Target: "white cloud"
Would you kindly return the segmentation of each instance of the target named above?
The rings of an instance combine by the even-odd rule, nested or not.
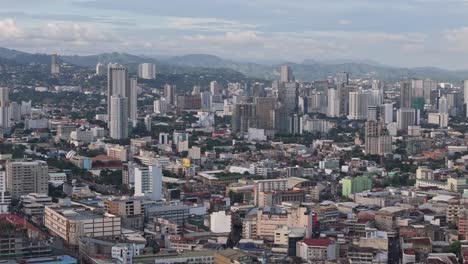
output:
[[[450,46],[447,48],[452,51],[463,52],[467,52],[468,40],[468,27],[462,27],[456,29],[448,30],[444,32],[444,39],[448,42]]]
[[[0,20],[0,40],[5,40],[13,38],[19,38],[23,37],[23,32],[17,25],[15,20],[11,19],[3,19],[5,20]]]
[[[182,30],[188,30],[211,31],[235,31],[248,29],[252,29],[256,27],[255,25],[247,24],[237,21],[220,19],[216,18],[207,18],[185,17],[164,17],[163,20],[165,21],[164,25],[159,26],[169,29]]]
[[[340,25],[348,25],[352,24],[352,21],[350,20],[341,19],[343,20],[339,20],[338,23]]]

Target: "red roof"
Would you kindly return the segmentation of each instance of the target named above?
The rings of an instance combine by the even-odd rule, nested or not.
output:
[[[320,238],[318,239],[304,239],[302,242],[306,244],[307,246],[314,247],[327,247],[331,244],[331,240],[330,240],[326,238]]]

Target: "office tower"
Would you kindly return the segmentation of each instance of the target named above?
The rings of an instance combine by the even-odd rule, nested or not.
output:
[[[400,84],[400,108],[411,108],[412,106],[412,87],[410,82],[405,81]]]
[[[190,95],[177,95],[176,100],[176,105],[178,110],[197,110],[201,108],[201,97],[198,95],[194,95],[188,94]]]
[[[60,72],[60,66],[58,62],[58,58],[57,54],[52,54],[51,57],[51,74],[59,74]]]
[[[11,120],[16,122],[21,120],[21,106],[19,103],[15,102],[11,102],[10,105],[9,113],[10,117]]]
[[[350,92],[354,92],[358,91],[358,87],[354,85],[337,85],[337,90],[338,88],[340,107],[339,106],[340,116],[347,116],[349,111],[349,96]]]
[[[397,109],[397,129],[407,131],[409,126],[412,126],[416,124],[416,111],[415,109],[407,108]]]
[[[114,95],[111,97],[110,106],[111,112],[109,124],[110,128],[110,137],[114,139],[123,139],[128,138],[128,98],[118,95]]]
[[[173,85],[166,84],[164,87],[164,96],[166,100],[166,101],[170,106],[174,106],[176,102],[176,87],[177,86]]]
[[[392,142],[391,138],[384,127],[384,123],[380,121],[376,120],[371,120],[366,122],[365,129],[365,150],[366,154],[373,155],[381,155],[392,152],[392,148],[391,144]]]
[[[447,97],[443,96],[439,98],[438,103],[438,107],[439,113],[444,114],[448,114],[449,112]]]
[[[380,106],[383,102],[384,95],[382,90],[371,89],[373,90],[368,90],[369,95],[368,100],[368,105],[376,106]]]
[[[201,87],[199,85],[195,85],[194,87],[193,85],[192,94],[193,95],[199,95],[201,92]]]
[[[156,68],[154,64],[150,63],[143,63],[138,65],[138,77],[144,79],[155,79],[156,77]]]
[[[7,186],[7,190],[9,191],[13,198],[18,198],[22,195],[25,195],[31,193],[35,193],[48,194],[48,183],[49,179],[48,170],[48,164],[44,161],[7,161],[6,166]]]
[[[381,120],[386,124],[392,123],[394,118],[393,109],[394,108],[393,103],[386,103],[381,106],[380,115],[381,113]]]
[[[302,118],[303,117],[298,114],[294,114],[288,119],[290,119],[289,123],[290,127],[288,133],[293,134],[302,134],[303,131]]]
[[[338,85],[348,85],[349,83],[349,73],[345,72],[338,72],[336,75],[335,79],[335,83]]]
[[[111,97],[114,96],[119,96],[123,98],[127,98],[126,103],[127,101],[127,107],[126,105],[127,112],[130,108],[128,99],[130,96],[130,82],[128,76],[128,69],[124,67],[118,65],[114,65],[110,64],[108,67],[108,93],[107,97],[108,109],[108,120],[112,120]],[[129,111],[127,115],[128,118]]]
[[[255,122],[256,128],[268,130],[274,130],[275,126],[275,116],[276,102],[276,98],[272,97],[254,97],[255,111]]]
[[[220,93],[220,88],[217,82],[218,81],[211,81],[210,84],[210,91],[212,95],[219,95]]]
[[[295,80],[295,76],[294,78],[293,72],[291,67],[286,65],[282,65],[280,69],[280,82],[284,83],[289,82],[294,82]]]
[[[94,73],[98,76],[102,76],[106,74],[106,65],[102,64],[103,63],[98,63],[96,66],[96,73]]]
[[[348,119],[353,120],[362,120],[367,118],[367,111],[368,103],[367,105],[368,99],[368,94],[362,91],[359,91],[355,92],[350,92],[349,95],[349,112]]]
[[[161,145],[168,145],[169,143],[169,134],[167,133],[160,133],[159,135],[159,139],[158,143]]]
[[[167,113],[168,107],[168,105],[165,99],[159,99],[154,101],[154,112],[155,114],[159,114],[163,115]]]
[[[7,133],[10,128],[10,108],[9,93],[9,89],[5,87],[0,87],[0,127],[1,133]]]
[[[308,103],[307,104],[307,112],[305,113],[322,113],[326,114],[327,112],[327,104],[328,106],[327,97],[327,92],[329,91],[324,92],[314,91],[307,98]]]
[[[136,167],[134,172],[135,176],[135,196],[144,196],[149,198],[152,200],[160,200],[162,196],[162,167],[155,165],[151,165],[147,167]]]
[[[376,121],[380,119],[381,115],[380,113],[381,107],[376,105],[368,105],[367,114],[367,120],[370,121]]]
[[[136,125],[137,119],[137,111],[138,105],[137,107],[138,98],[137,100],[138,94],[138,89],[137,82],[137,78],[131,78],[130,81],[130,91],[128,99],[129,101],[129,119],[134,123],[132,124]]]
[[[233,111],[231,123],[231,132],[235,134],[240,133],[244,133],[248,132],[248,128],[252,125],[253,125],[254,117],[254,108],[252,104],[235,104],[233,108]]]
[[[333,87],[333,88],[328,89],[328,97],[327,116],[330,117],[339,117],[340,115],[340,102],[339,91],[337,88]]]
[[[152,116],[150,115],[146,115],[144,119],[144,123],[147,131],[151,132],[152,128]]]
[[[278,91],[278,107],[276,116],[276,128],[278,132],[283,133],[289,133],[291,125],[290,122],[290,118],[293,114],[298,112],[298,94],[299,84],[295,82],[284,82],[280,84]]]
[[[414,79],[410,81],[412,82],[411,83],[412,97],[415,98],[419,98],[424,97],[424,84],[423,80],[419,80]]]
[[[437,82],[434,81],[429,79],[427,79],[423,81],[423,95],[425,103],[426,104],[431,104],[432,98],[432,91],[436,90],[437,88]]]
[[[201,103],[201,109],[204,110],[211,110],[211,92],[207,91],[205,91],[200,93]]]

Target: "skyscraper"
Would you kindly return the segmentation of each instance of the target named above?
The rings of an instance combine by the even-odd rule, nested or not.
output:
[[[138,77],[144,79],[155,79],[156,77],[156,67],[154,64],[150,63],[143,63],[138,65]]]
[[[116,139],[123,139],[128,138],[128,98],[117,95],[112,95],[110,103],[111,107],[111,112],[109,124],[110,124],[110,134],[111,138]]]
[[[295,76],[294,78],[293,72],[291,67],[286,65],[282,65],[280,69],[280,82],[284,82],[282,83],[289,82],[294,82],[295,80]]]
[[[411,108],[412,100],[412,87],[410,82],[405,81],[400,84],[400,108]]]
[[[231,123],[231,132],[235,134],[238,133],[243,133],[248,132],[248,128],[252,125],[253,125],[254,117],[254,108],[252,104],[248,104],[242,103],[244,104],[238,104],[234,105]]]
[[[439,98],[438,103],[438,109],[440,114],[448,114],[449,111],[448,106],[447,98],[444,96],[443,96]]]
[[[373,155],[381,155],[392,152],[391,142],[391,136],[389,136],[387,132],[384,128],[384,123],[376,120],[366,121],[365,130],[365,150],[366,154]]]
[[[398,130],[400,130],[407,131],[409,126],[413,126],[416,122],[416,111],[415,109],[407,108],[401,108],[403,109],[398,109],[397,114],[397,126]]]
[[[138,105],[137,107],[138,98],[137,100],[138,94],[138,89],[137,82],[137,78],[131,78],[130,80],[130,84],[129,103],[129,119],[132,121],[134,125],[136,125],[137,119],[137,111]]]
[[[358,91],[356,92],[350,92],[349,95],[349,112],[348,119],[355,120],[362,120],[367,118],[368,103],[368,94],[362,91]]]
[[[110,64],[108,67],[108,96],[107,100],[108,104],[108,120],[112,120],[112,114],[113,112],[111,108],[111,96],[119,96],[123,98],[127,98],[126,102],[129,104],[130,100],[127,99],[130,97],[130,83],[128,75],[128,69],[122,66],[118,65],[114,65]],[[127,111],[129,111],[130,107],[128,104],[126,107]],[[127,120],[128,118],[128,113],[127,114]]]
[[[52,54],[51,57],[51,74],[59,74],[60,72],[60,66],[58,62],[58,58],[57,54]]]
[[[220,94],[219,83],[218,85],[217,81],[211,81],[210,84],[210,91],[212,95],[218,95]]]
[[[106,65],[102,64],[103,63],[98,63],[96,66],[96,73],[94,73],[98,76],[101,76],[106,74]]]
[[[255,124],[257,128],[268,130],[273,130],[275,127],[275,114],[276,102],[276,98],[272,97],[254,97],[255,107],[255,120],[256,118]]]
[[[336,78],[336,84],[339,85],[348,85],[349,83],[349,73],[345,72],[338,72],[336,75],[335,80]]]
[[[169,105],[174,106],[176,101],[176,87],[177,86],[173,85],[166,84],[164,87],[164,96],[166,100],[166,101]]]
[[[0,87],[0,132],[3,133],[8,132],[8,131],[10,127],[10,108],[9,93],[9,89],[5,87]]]
[[[328,89],[328,99],[327,116],[330,117],[339,117],[340,115],[340,101],[339,92],[337,88],[335,87],[331,87],[333,88]]]

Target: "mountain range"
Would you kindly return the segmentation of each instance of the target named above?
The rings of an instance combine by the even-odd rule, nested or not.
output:
[[[419,78],[424,79],[429,78],[437,81],[458,82],[468,78],[468,70],[453,71],[432,67],[404,68],[383,65],[373,61],[365,60],[354,61],[348,60],[335,60],[319,62],[315,60],[307,59],[300,63],[293,63],[287,62],[283,63],[292,67],[296,79],[305,81],[309,81],[326,78],[330,76],[334,76],[337,72],[348,72],[352,79],[365,78],[371,78],[380,79],[386,81],[397,81],[408,78]],[[239,62],[220,58],[216,56],[204,54],[192,54],[179,56],[159,58],[143,55],[134,55],[126,53],[115,53],[105,53],[94,55],[83,56],[75,55],[66,55],[60,56],[60,60],[66,63],[84,67],[93,67],[99,62],[106,64],[109,63],[119,63],[125,65],[135,65],[141,63],[154,63],[160,69],[177,69],[177,71],[190,70],[194,68],[205,68],[228,69],[232,71],[236,71],[248,77],[271,80],[277,79],[279,75],[279,70],[280,64],[270,65],[248,62]],[[49,54],[29,53],[0,47],[0,59],[22,64],[38,63],[43,64],[49,64],[51,59]]]

